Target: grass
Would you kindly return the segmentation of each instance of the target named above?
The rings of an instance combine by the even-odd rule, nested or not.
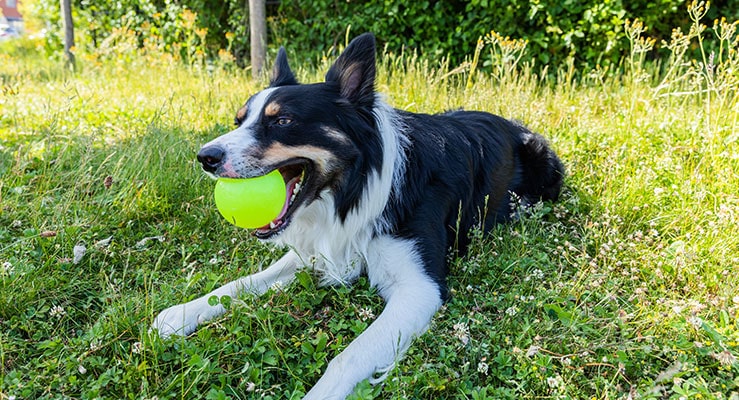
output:
[[[548,81],[519,65],[502,65],[499,74],[437,66],[409,55],[384,55],[377,84],[394,106],[422,113],[460,107],[489,111],[521,120],[550,139],[568,168],[567,182],[562,201],[525,210],[525,218],[485,235],[475,232],[470,256],[451,260],[453,296],[382,386],[359,385],[354,399],[635,398],[739,398],[739,169],[739,135],[735,53],[705,64],[666,60],[661,72],[642,63],[638,33],[626,74],[582,70],[580,81],[565,69]],[[281,255],[221,220],[211,200],[212,186],[195,165],[194,154],[202,143],[228,130],[235,110],[265,84],[238,70],[181,65],[158,53],[119,48],[124,56],[81,54],[81,70],[73,74],[35,52],[32,40],[0,52],[0,339],[0,399],[63,398],[195,399],[299,398],[317,380],[327,363],[382,311],[382,302],[363,278],[352,287],[317,288],[312,277],[304,273],[293,286],[275,288],[261,298],[244,297],[230,304],[231,312],[185,338],[163,341],[147,332],[154,315],[166,306],[192,299],[225,282],[268,265]],[[298,70],[302,81],[319,81],[322,71]]]

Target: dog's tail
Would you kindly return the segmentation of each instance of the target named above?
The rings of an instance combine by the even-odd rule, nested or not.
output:
[[[519,187],[515,192],[530,203],[541,201],[557,201],[562,187],[565,171],[560,160],[543,137],[535,133],[525,131],[521,133],[522,145],[520,149],[520,158],[523,168],[523,178]]]

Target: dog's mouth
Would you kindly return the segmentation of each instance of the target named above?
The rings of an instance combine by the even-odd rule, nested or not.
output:
[[[282,176],[286,186],[286,199],[280,214],[268,224],[260,228],[255,229],[253,233],[258,239],[268,239],[278,234],[282,231],[287,228],[295,211],[304,201],[306,192],[305,187],[309,181],[311,174],[311,170],[309,161],[302,159],[294,159],[286,162],[277,168]]]

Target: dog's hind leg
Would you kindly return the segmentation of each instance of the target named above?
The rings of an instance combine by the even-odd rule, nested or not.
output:
[[[386,301],[386,306],[377,319],[342,352],[330,362],[324,374],[304,398],[310,400],[343,399],[352,392],[357,383],[367,379],[374,383],[382,381],[394,366],[396,361],[404,354],[413,339],[425,332],[433,316],[442,304],[439,288],[425,272],[415,242],[387,236],[374,238],[367,253],[367,271],[370,282],[378,289],[380,294]]]
[[[228,283],[203,296],[189,302],[170,307],[164,310],[157,316],[152,324],[152,329],[157,329],[160,336],[165,338],[171,335],[188,335],[194,331],[199,324],[219,316],[225,312],[225,308],[220,304],[211,307],[207,300],[213,296],[219,297],[224,296],[237,297],[240,292],[249,292],[259,295],[264,293],[273,285],[278,282],[287,284],[293,281],[296,273],[303,264],[296,252],[290,251],[273,265],[264,270]]]

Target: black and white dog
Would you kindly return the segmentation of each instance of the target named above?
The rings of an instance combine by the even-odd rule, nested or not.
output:
[[[472,226],[486,229],[511,218],[510,202],[513,195],[527,203],[557,199],[563,180],[563,166],[543,138],[519,124],[485,112],[452,111],[436,115],[416,114],[393,109],[375,91],[375,40],[371,34],[363,34],[352,41],[329,70],[323,83],[300,85],[290,69],[284,48],[279,50],[269,88],[253,95],[236,114],[236,129],[204,145],[197,156],[205,171],[215,177],[252,178],[279,169],[288,189],[283,213],[268,225],[253,231],[258,239],[289,247],[287,254],[269,268],[227,284],[198,299],[166,309],[154,321],[153,326],[162,336],[191,334],[197,325],[224,313],[224,307],[208,305],[209,296],[237,296],[243,292],[261,294],[277,282],[288,284],[299,270],[310,267],[322,284],[346,284],[365,274],[387,304],[376,320],[328,365],[327,370],[304,398],[309,399],[344,399],[361,380],[381,381],[414,339],[423,333],[447,296],[447,254],[454,248],[463,252]]]

